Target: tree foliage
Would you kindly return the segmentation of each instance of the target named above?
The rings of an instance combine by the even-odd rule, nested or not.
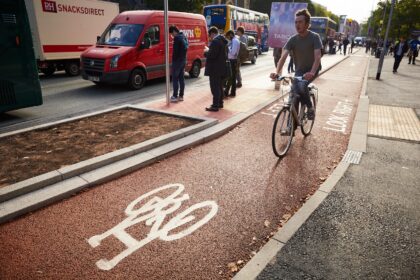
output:
[[[391,21],[391,24],[389,32],[389,38],[396,39],[400,37],[408,37],[413,30],[420,30],[420,1],[416,0],[399,0],[395,5]],[[371,28],[374,32],[373,37],[383,38],[385,34],[390,12],[391,4],[390,0],[379,2],[376,8],[369,19],[370,20]],[[365,23],[366,28],[361,30],[366,32],[361,34],[367,34],[367,27],[368,23]]]

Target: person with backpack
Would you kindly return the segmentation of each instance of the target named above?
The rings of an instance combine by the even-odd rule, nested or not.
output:
[[[236,37],[233,31],[234,30],[228,30],[225,35],[226,39],[230,41],[228,45],[228,58],[230,62],[231,70],[231,76],[229,77],[228,78],[226,87],[224,91],[224,93],[225,97],[229,96],[231,97],[235,97],[236,95],[236,77],[238,58],[240,47],[240,41]],[[231,91],[229,95],[229,93],[230,89]]]
[[[170,101],[173,102],[183,101],[184,95],[185,84],[184,77],[185,68],[187,59],[188,41],[185,35],[174,25],[169,27],[169,33],[174,37],[173,43],[172,66],[172,74],[173,90],[173,94]],[[177,93],[179,89],[179,94]]]
[[[243,26],[239,26],[237,29],[237,34],[239,41],[243,43],[246,47],[246,50],[248,47],[248,38],[245,34],[245,30]],[[241,65],[244,61],[240,61],[242,62],[238,63],[237,74],[237,78],[236,76],[237,82],[236,87],[238,88],[242,87],[242,78],[240,69]],[[247,54],[248,56],[248,51]],[[242,46],[241,47],[242,49]]]

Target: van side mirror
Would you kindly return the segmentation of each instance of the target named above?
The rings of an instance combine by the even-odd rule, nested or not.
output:
[[[143,39],[140,45],[140,49],[149,49],[151,44],[151,40],[148,38],[143,38]]]
[[[101,36],[97,36],[96,38],[98,43],[99,39],[100,41]]]

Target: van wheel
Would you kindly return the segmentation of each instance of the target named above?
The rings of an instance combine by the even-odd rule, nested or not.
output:
[[[44,75],[49,76],[53,75],[55,71],[55,67],[51,67],[51,66],[47,68],[44,68],[40,70]]]
[[[67,75],[72,76],[78,76],[80,73],[80,68],[78,63],[74,62],[69,62],[65,64],[65,71]]]
[[[194,62],[190,71],[189,74],[191,78],[195,78],[199,77],[201,69],[201,63],[198,61],[194,61]]]
[[[256,62],[257,57],[255,53],[254,54],[251,60],[252,65],[253,64],[257,63]]]
[[[145,73],[144,70],[140,69],[134,69],[131,74],[128,82],[128,86],[132,89],[134,90],[138,90],[142,88],[145,84],[147,78]]]

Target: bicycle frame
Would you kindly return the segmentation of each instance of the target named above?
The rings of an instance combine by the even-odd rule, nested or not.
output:
[[[297,98],[301,97],[295,92],[291,88],[289,91],[289,100],[291,100],[290,104],[285,105],[290,106],[290,110],[295,122],[296,122],[296,126],[301,126],[302,121],[303,117],[303,112],[305,111],[306,105],[304,104]],[[285,77],[282,79],[289,78],[292,82],[296,79],[302,81],[304,80],[300,77]],[[307,90],[311,91],[311,88]]]

